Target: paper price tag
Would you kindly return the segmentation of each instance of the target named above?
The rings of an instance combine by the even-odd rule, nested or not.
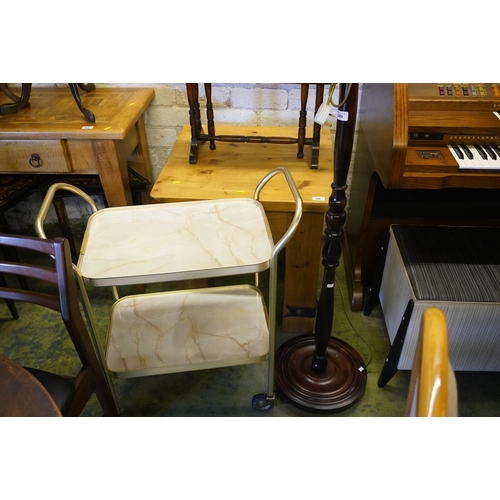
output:
[[[342,111],[338,110],[337,113],[337,119],[340,121],[348,121],[349,117],[349,113],[345,111]]]

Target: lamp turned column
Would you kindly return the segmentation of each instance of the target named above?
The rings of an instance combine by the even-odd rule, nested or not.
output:
[[[338,110],[334,150],[334,176],[328,210],[325,216],[327,238],[322,253],[322,262],[324,269],[322,285],[317,312],[314,335],[301,335],[286,342],[277,350],[275,382],[277,391],[293,403],[307,410],[320,411],[338,411],[348,408],[358,401],[365,391],[367,377],[365,365],[360,355],[346,342],[331,336],[334,314],[335,271],[340,262],[342,237],[346,220],[346,185],[354,140],[358,95],[358,84],[340,84],[340,102],[345,101]]]

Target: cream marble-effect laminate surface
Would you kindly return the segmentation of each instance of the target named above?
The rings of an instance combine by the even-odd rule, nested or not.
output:
[[[268,268],[274,245],[264,209],[257,200],[238,198],[232,199],[158,204],[109,208],[98,211],[89,219],[78,264],[79,270],[88,283],[95,286],[147,283],[259,272]]]
[[[119,300],[114,304],[108,334],[106,359],[109,370],[119,377],[133,377],[251,363],[265,360],[269,351],[269,332],[268,319],[263,298],[259,290],[249,284],[223,287],[129,296]]]

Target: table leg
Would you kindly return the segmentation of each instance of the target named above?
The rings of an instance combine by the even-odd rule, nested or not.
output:
[[[211,137],[215,136],[215,126],[214,119],[213,106],[211,96],[211,83],[205,83],[205,90],[207,102],[206,104],[207,122],[208,133]],[[215,140],[210,138],[210,147],[209,145],[210,150],[216,150]]]
[[[127,161],[129,167],[143,177],[153,184],[152,174],[145,126],[144,119],[143,115],[137,120],[136,127],[138,134],[138,144],[131,156]],[[147,204],[152,202],[149,193],[149,188],[144,191],[137,193],[132,193],[133,201],[134,204]]]
[[[312,145],[312,152],[311,169],[317,169],[319,164],[320,137],[321,135],[321,125],[314,122],[313,130]],[[323,101],[324,91],[324,84],[316,84],[316,86],[315,115]]]
[[[305,213],[294,236],[287,245],[285,259],[284,302],[283,313],[282,330],[287,333],[312,333],[314,328],[318,289],[318,280],[322,243],[322,234],[324,218],[324,213]]]
[[[314,320],[317,298],[317,288],[322,242],[322,234],[324,217],[324,213],[304,213],[295,234],[286,246],[285,255],[285,269],[283,301],[282,330],[287,333],[312,333],[314,328]],[[278,241],[284,233],[291,222],[294,214],[286,212],[270,212],[266,212],[274,241]]]
[[[304,149],[306,134],[306,126],[307,108],[306,110],[309,87],[309,84],[302,83],[301,86],[301,108],[299,116],[298,141],[298,150],[297,157],[301,159],[304,157]]]
[[[79,252],[77,251],[68,215],[66,209],[63,196],[59,196],[55,195],[53,199],[53,204],[61,231],[63,237],[67,239],[69,243],[72,259],[73,263],[77,263],[79,256]]]
[[[198,83],[186,83],[187,96],[189,105],[189,118],[191,130],[191,144],[189,158],[189,164],[196,164],[198,157],[198,147],[199,135],[201,132],[201,124],[199,103],[198,99],[199,99]]]
[[[109,207],[133,205],[128,172],[126,158],[122,158],[114,141],[108,140],[92,141],[92,150],[97,166],[98,172],[105,196]]]

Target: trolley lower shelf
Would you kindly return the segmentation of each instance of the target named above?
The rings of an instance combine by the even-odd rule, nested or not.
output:
[[[269,352],[269,322],[263,296],[257,288],[247,285],[231,286],[128,296],[116,302],[113,306],[108,334],[106,361],[109,369],[117,378],[128,378],[253,363],[266,360]]]

